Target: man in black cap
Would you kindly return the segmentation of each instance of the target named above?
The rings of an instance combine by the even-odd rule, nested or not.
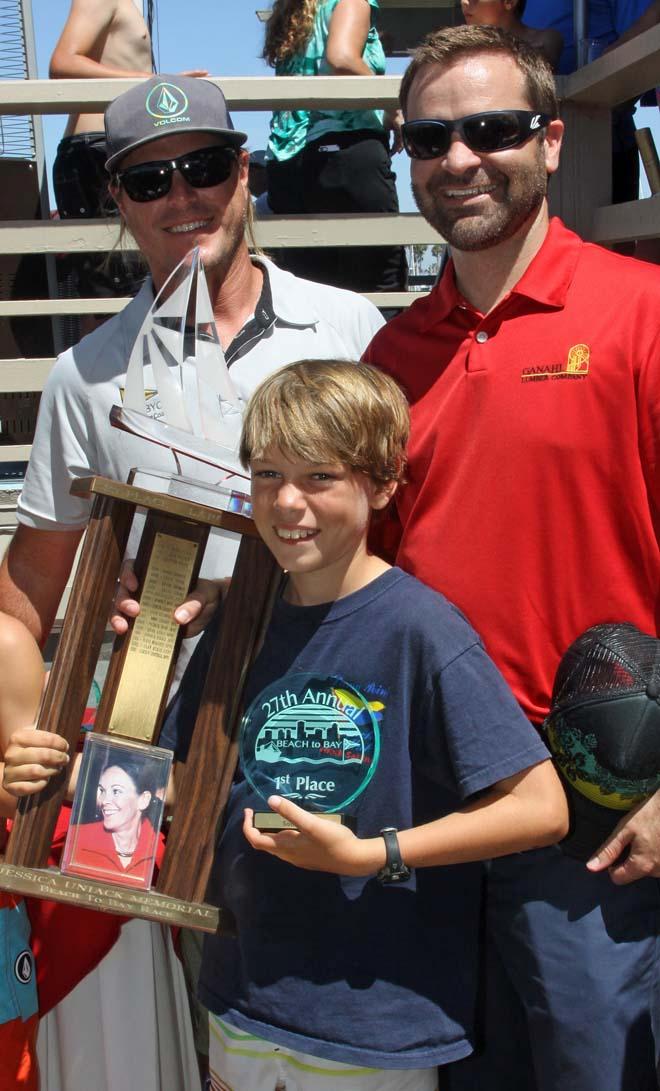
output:
[[[375,306],[356,294],[295,278],[260,256],[251,255],[244,237],[249,204],[247,136],[235,130],[221,90],[210,80],[163,74],[149,79],[118,97],[105,112],[110,188],[125,225],[135,239],[152,275],[129,306],[59,358],[44,389],[33,449],[18,512],[18,529],[0,568],[0,609],[20,618],[43,644],[50,630],[90,511],[88,502],[69,495],[72,478],[94,471],[124,481],[132,465],[175,473],[176,467],[170,452],[111,428],[108,419],[112,405],[121,403],[129,354],[150,305],[172,270],[194,246],[200,248],[218,333],[238,396],[245,400],[268,373],[299,358],[358,358],[383,321]],[[156,396],[146,390],[150,412],[160,414]],[[190,620],[185,611],[178,611],[178,621]]]
[[[152,274],[133,301],[122,311],[58,358],[44,390],[32,453],[19,506],[17,531],[0,568],[0,609],[21,619],[42,644],[50,632],[89,514],[89,504],[69,495],[71,480],[95,472],[124,482],[133,465],[174,474],[176,466],[171,452],[110,427],[109,409],[122,401],[129,355],[148,309],[170,273],[194,246],[200,248],[219,335],[238,395],[245,401],[264,376],[285,364],[304,357],[357,359],[384,321],[372,303],[353,293],[296,278],[262,257],[251,255],[244,237],[249,204],[247,134],[235,130],[220,88],[206,79],[164,75],[151,78],[115,99],[105,117],[110,188],[124,223],[136,241]],[[159,402],[145,375],[145,392],[150,413],[159,416]],[[200,610],[196,598],[176,613],[182,624]],[[207,576],[227,575],[216,556],[208,561]],[[116,628],[127,623],[118,617]]]

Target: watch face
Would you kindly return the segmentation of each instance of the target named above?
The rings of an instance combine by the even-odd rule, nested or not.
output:
[[[252,788],[265,800],[273,793],[289,798],[308,810],[327,813],[338,812],[349,805],[366,787],[374,773],[379,758],[380,742],[377,715],[369,701],[352,685],[335,677],[304,673],[289,674],[262,691],[249,707],[241,725],[240,748],[241,767]]]

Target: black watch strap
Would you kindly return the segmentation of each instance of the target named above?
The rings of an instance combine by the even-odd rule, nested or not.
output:
[[[386,851],[386,864],[377,874],[377,880],[383,884],[406,882],[411,877],[411,870],[403,862],[398,841],[396,828],[388,827],[380,830],[381,835],[384,839]]]

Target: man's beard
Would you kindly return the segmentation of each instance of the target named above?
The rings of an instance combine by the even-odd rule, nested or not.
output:
[[[525,166],[507,175],[491,168],[487,173],[482,167],[459,178],[443,172],[432,176],[423,188],[412,183],[413,194],[420,212],[433,228],[455,249],[465,251],[477,251],[491,248],[515,235],[539,208],[547,192],[547,174],[541,144],[534,165]],[[445,206],[441,190],[469,186],[490,186],[496,183],[503,194],[500,200],[490,202],[487,214],[474,210]]]
[[[237,254],[244,243],[247,223],[247,206],[240,219],[227,225],[223,234],[222,245],[218,247],[211,247],[210,253],[205,253],[202,245],[202,258],[207,275],[212,275],[219,284],[223,281],[233,265]]]

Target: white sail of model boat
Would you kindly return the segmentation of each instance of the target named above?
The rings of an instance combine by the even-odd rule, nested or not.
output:
[[[123,406],[112,407],[111,423],[177,453],[223,470],[220,480],[235,476],[246,480],[248,476],[239,464],[238,453],[243,407],[232,382],[218,335],[199,249],[195,248],[179,264],[162,287],[144,320],[130,355],[126,376]],[[149,368],[151,399],[155,394],[158,404],[158,415],[148,410],[144,368]]]

